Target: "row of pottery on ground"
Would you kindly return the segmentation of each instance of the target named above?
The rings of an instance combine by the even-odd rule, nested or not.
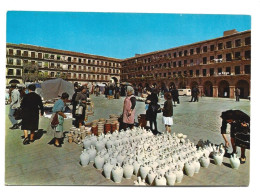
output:
[[[96,168],[103,171],[106,178],[119,182],[123,177],[130,178],[134,174],[147,181],[149,185],[174,185],[175,182],[180,183],[183,177],[183,171],[189,176],[191,177],[200,170],[200,166],[207,168],[209,165],[209,156],[213,151],[213,146],[209,145],[202,148],[197,149],[195,145],[187,139],[186,141],[186,136],[180,133],[176,135],[165,134],[153,136],[152,132],[136,126],[133,130],[119,131],[121,132],[115,131],[114,133],[102,134],[97,137],[93,135],[87,136],[83,142],[84,148],[81,158],[81,165],[86,166],[89,162],[93,162]],[[89,160],[83,161],[89,158]]]

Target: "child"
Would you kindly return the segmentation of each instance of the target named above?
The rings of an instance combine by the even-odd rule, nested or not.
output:
[[[164,99],[166,100],[164,104],[164,107],[162,108],[163,114],[163,124],[165,125],[166,129],[167,132],[171,133],[171,126],[173,123],[173,118],[172,120],[173,113],[173,109],[172,98],[171,93],[167,92],[166,94],[165,92]]]

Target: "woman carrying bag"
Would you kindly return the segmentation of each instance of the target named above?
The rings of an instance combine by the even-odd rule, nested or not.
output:
[[[61,147],[61,143],[60,142],[63,137],[63,128],[64,118],[67,118],[65,114],[64,113],[65,108],[65,104],[68,100],[69,96],[68,93],[64,92],[61,97],[61,99],[57,100],[54,105],[52,110],[53,112],[53,114],[51,118],[51,126],[54,130],[54,140],[55,138],[54,146],[59,147]]]

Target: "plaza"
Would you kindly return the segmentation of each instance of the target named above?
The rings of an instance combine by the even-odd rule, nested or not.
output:
[[[49,126],[49,119],[42,117],[40,119],[38,138],[34,143],[27,145],[22,144],[22,136],[23,134],[21,130],[10,130],[11,123],[8,118],[9,105],[6,105],[5,154],[5,185],[90,185],[101,186],[114,185],[133,186],[137,177],[135,176],[128,180],[124,178],[120,184],[116,184],[111,180],[107,180],[102,173],[94,168],[93,163],[84,168],[79,164],[79,157],[83,149],[81,144],[69,143],[65,137],[62,148],[56,148],[50,143],[53,138],[53,132]],[[190,96],[180,97],[180,104],[173,108],[173,118],[174,124],[172,127],[172,132],[187,134],[189,140],[196,144],[201,140],[205,141],[208,140],[214,144],[224,143],[223,139],[220,133],[221,120],[220,116],[222,112],[231,109],[238,109],[250,115],[250,101],[246,99],[241,99],[239,103],[233,99],[225,98],[200,97],[199,102],[190,102]],[[223,165],[219,166],[215,165],[212,159],[208,168],[201,168],[199,173],[191,177],[185,175],[181,183],[174,186],[249,186],[250,151],[246,150],[247,162],[241,165],[238,170],[232,169],[228,158],[224,157]],[[97,97],[92,94],[90,97],[95,104],[94,115],[88,118],[89,122],[96,119],[103,118],[108,118],[110,114],[122,114],[124,97],[108,100],[102,95]],[[137,122],[137,115],[145,113],[145,106],[144,102],[137,102],[135,119]],[[164,132],[165,128],[162,122],[162,114],[157,114],[158,131]],[[71,119],[67,119],[64,125],[66,132],[72,126]],[[163,104],[164,99],[160,98],[160,104]],[[238,149],[238,156],[240,156],[240,149]],[[228,152],[231,152],[231,147]]]

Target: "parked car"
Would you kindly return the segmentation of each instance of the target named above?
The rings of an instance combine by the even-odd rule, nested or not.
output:
[[[191,89],[178,89],[179,95],[182,96],[191,96]]]

